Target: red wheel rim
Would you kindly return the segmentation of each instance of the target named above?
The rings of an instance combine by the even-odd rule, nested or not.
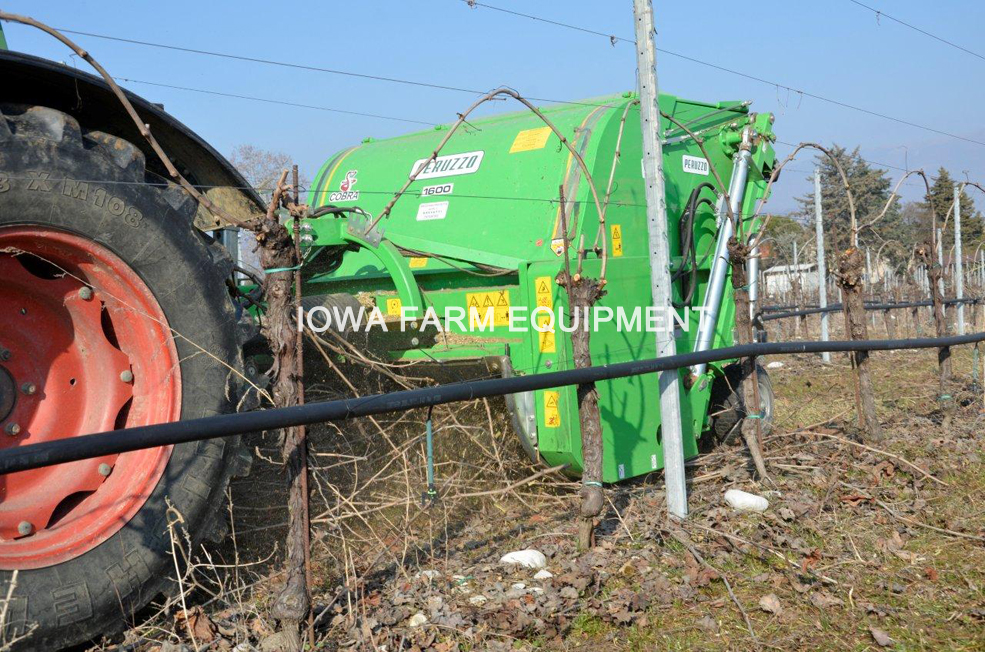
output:
[[[0,228],[0,379],[0,449],[125,428],[177,420],[180,416],[181,386],[179,359],[164,313],[150,289],[130,267],[108,249],[91,240],[61,230],[27,225]],[[121,529],[141,508],[160,480],[172,451],[170,446],[85,460],[0,476],[0,569],[24,569],[44,567],[71,559],[97,546]]]

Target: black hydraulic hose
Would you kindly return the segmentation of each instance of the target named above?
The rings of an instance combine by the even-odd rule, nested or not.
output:
[[[367,215],[367,213],[358,207],[340,207],[332,205],[325,205],[312,210],[308,216],[310,218],[316,218],[331,214],[336,216],[348,213],[353,214]]]
[[[711,201],[706,198],[699,198],[701,191],[706,188],[715,193],[715,188],[710,183],[704,182],[695,187],[692,191],[686,203],[684,212],[678,223],[678,231],[681,254],[681,264],[678,270],[672,276],[672,281],[677,281],[687,273],[691,274],[682,301],[676,307],[690,306],[697,284],[697,264],[696,239],[694,235],[694,225],[698,208],[701,204],[706,203],[712,207]]]
[[[889,339],[854,341],[755,343],[665,357],[532,375],[462,382],[349,399],[307,403],[303,405],[208,417],[80,436],[0,450],[0,474],[4,474],[101,456],[213,438],[231,436],[247,432],[276,429],[392,412],[502,395],[595,382],[693,366],[699,364],[755,356],[782,354],[937,348],[985,341],[985,332],[937,338]]]

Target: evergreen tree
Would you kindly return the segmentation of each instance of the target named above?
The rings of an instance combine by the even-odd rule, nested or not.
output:
[[[855,203],[857,221],[860,226],[871,220],[883,210],[892,191],[893,183],[885,171],[870,166],[860,155],[857,147],[851,151],[835,144],[830,150],[847,176]],[[834,163],[828,156],[818,153],[814,163],[820,170],[822,208],[827,246],[831,252],[841,251],[849,246],[851,229],[849,203],[841,177]],[[872,227],[859,231],[859,247],[877,248],[887,240],[899,240],[903,226],[899,204],[897,200]],[[796,199],[801,204],[800,215],[807,221],[814,221],[814,195],[813,190],[807,195]],[[901,249],[887,247],[885,251],[893,259],[899,254],[887,251]]]
[[[931,242],[930,231],[932,219],[930,212],[930,205],[935,209],[939,227],[943,228],[942,239],[945,253],[954,245],[954,214],[952,206],[954,199],[954,179],[946,169],[941,167],[930,189],[930,194],[925,196],[923,202],[918,205],[922,213],[920,222],[914,227],[915,242]],[[964,249],[974,251],[985,235],[985,222],[967,192],[963,188],[960,197],[961,213],[962,241]],[[943,224],[947,217],[947,225]]]

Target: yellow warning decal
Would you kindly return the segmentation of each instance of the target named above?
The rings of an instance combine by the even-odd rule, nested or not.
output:
[[[559,406],[560,392],[548,390],[543,392],[544,398],[544,416],[545,426],[549,428],[556,428],[560,427],[561,423]]]
[[[552,132],[551,127],[545,127],[523,130],[518,133],[515,138],[509,151],[510,154],[519,152],[535,150],[544,148]]]
[[[612,246],[612,254],[615,258],[623,255],[623,249],[621,227],[619,224],[612,224],[610,227]]]
[[[553,280],[550,276],[543,276],[535,278],[535,287],[536,305],[542,307],[553,308],[552,294]]]
[[[428,257],[411,257],[409,260],[409,267],[413,269],[418,268],[422,268],[426,267],[428,261]]]
[[[550,276],[535,277],[535,294],[537,307],[545,307],[553,311],[553,300],[552,296],[553,280]],[[556,342],[553,327],[550,331],[538,332],[539,350],[542,353],[556,353]],[[540,311],[537,315],[537,322],[539,327],[542,328],[551,321],[551,317]]]
[[[469,293],[466,294],[466,310],[470,324],[474,318],[483,324],[488,324],[490,310],[492,314],[492,326],[498,326],[509,325],[510,294],[508,290],[496,290],[498,291]],[[472,317],[475,310],[476,316]]]
[[[556,353],[556,341],[553,327],[549,330],[543,330],[546,325],[551,321],[551,316],[538,313],[537,321],[539,329],[544,332],[538,332],[539,346],[540,353]]]
[[[393,316],[400,316],[401,312],[402,304],[401,300],[398,298],[388,298],[386,301],[386,314]]]

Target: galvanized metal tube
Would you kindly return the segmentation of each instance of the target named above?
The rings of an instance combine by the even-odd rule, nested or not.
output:
[[[758,246],[749,251],[749,257],[747,261],[747,273],[749,286],[748,291],[749,299],[750,319],[754,321],[757,311],[759,285],[758,281],[760,264],[759,251]],[[749,242],[757,240],[757,234],[754,233],[750,235]],[[790,287],[792,292],[792,281]]]
[[[724,200],[720,200],[718,212],[719,232],[708,285],[703,303],[699,326],[694,348],[695,352],[707,351],[712,347],[729,268],[727,244],[733,233],[733,225],[728,216],[728,212],[724,205]],[[737,154],[729,185],[730,204],[734,215],[740,216],[744,197],[751,154],[748,149],[740,149]],[[703,363],[693,367],[693,374],[698,375],[704,374],[708,366]]]
[[[954,184],[954,230],[955,248],[954,273],[955,297],[959,300],[964,299],[963,255],[962,248],[961,215],[961,206],[960,202],[961,188],[958,184]],[[957,310],[958,334],[962,336],[965,332],[965,322],[964,307],[962,303],[957,303]]]
[[[660,122],[656,68],[655,34],[653,10],[651,0],[634,0],[635,31],[640,92],[640,113],[643,136],[643,152],[651,286],[653,305],[669,316],[672,305],[672,287],[662,148],[659,136]],[[663,371],[658,378],[660,405],[662,445],[668,512],[680,519],[688,515],[680,398],[680,375],[676,369]],[[656,335],[656,356],[661,358],[677,355],[673,329],[658,329]]]
[[[820,169],[816,167],[814,172],[815,208],[815,224],[819,302],[819,307],[824,310],[827,306],[827,280],[822,211],[822,203],[820,173]],[[828,324],[828,317],[827,312],[821,312],[821,341],[826,343],[829,339]],[[822,355],[822,363],[830,363],[830,353],[825,351]]]
[[[943,246],[942,242],[943,234],[941,228],[936,228],[936,252],[939,266],[941,269],[941,273],[938,280],[938,289],[941,295],[944,296],[944,269]]]
[[[433,434],[433,430],[430,409],[426,423],[426,454],[427,491],[430,496],[436,491],[434,465]]]

